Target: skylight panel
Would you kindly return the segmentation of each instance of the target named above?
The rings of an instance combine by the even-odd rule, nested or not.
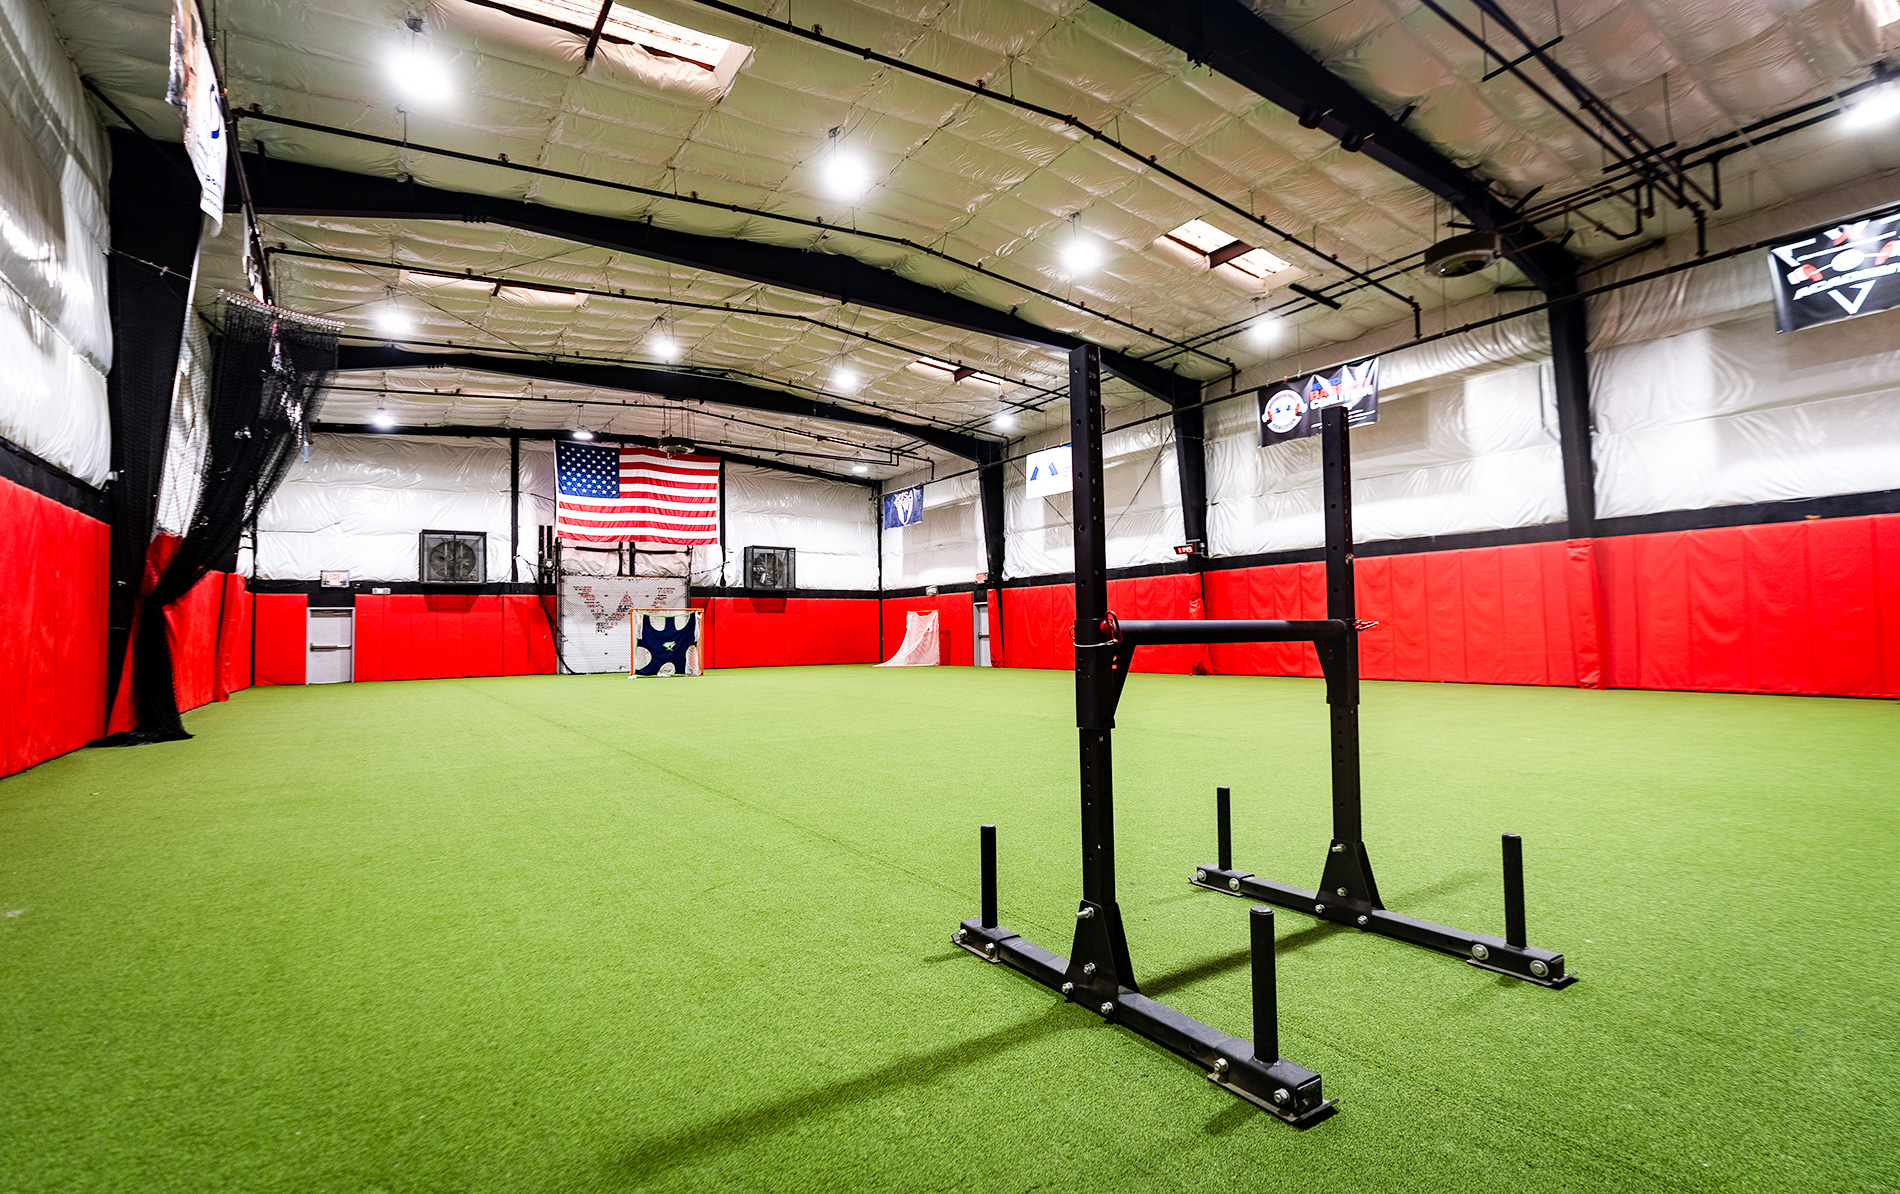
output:
[[[1289,263],[1266,250],[1255,247],[1206,221],[1191,220],[1168,233],[1163,239],[1194,251],[1206,259],[1210,270],[1228,269],[1230,275],[1255,280],[1267,280],[1270,276],[1292,268]]]
[[[647,52],[678,59],[711,72],[718,68],[734,43],[672,23],[617,3],[610,3],[600,31],[600,41],[641,46]],[[472,0],[479,4],[591,38],[602,11],[600,0]]]
[[[1004,380],[978,371],[969,367],[929,358],[920,358],[905,367],[910,371],[933,380],[982,388],[1002,389],[1007,384]]]

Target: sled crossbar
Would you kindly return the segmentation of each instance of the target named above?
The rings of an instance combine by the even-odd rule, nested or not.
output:
[[[1117,632],[1121,643],[1135,646],[1227,643],[1329,641],[1343,640],[1351,630],[1345,622],[1326,620],[1131,620],[1115,622],[1111,633]]]

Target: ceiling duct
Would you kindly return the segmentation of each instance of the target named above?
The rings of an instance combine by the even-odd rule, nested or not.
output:
[[[1431,274],[1443,278],[1461,277],[1474,273],[1494,263],[1500,257],[1500,237],[1494,231],[1475,231],[1445,239],[1432,246],[1424,256],[1424,268]]]

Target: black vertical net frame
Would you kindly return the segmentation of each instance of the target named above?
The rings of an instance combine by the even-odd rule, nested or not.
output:
[[[207,412],[209,435],[197,504],[179,548],[149,594],[134,635],[132,681],[137,719],[134,729],[105,739],[106,744],[123,745],[188,738],[176,701],[173,664],[164,613],[220,563],[232,557],[245,527],[252,524],[294,460],[306,447],[324,387],[336,368],[339,323],[270,306],[228,291],[220,297]]]

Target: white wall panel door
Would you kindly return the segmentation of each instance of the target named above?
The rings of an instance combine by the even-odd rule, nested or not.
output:
[[[318,608],[308,611],[308,653],[306,675],[308,684],[351,682],[353,678],[353,609]]]

